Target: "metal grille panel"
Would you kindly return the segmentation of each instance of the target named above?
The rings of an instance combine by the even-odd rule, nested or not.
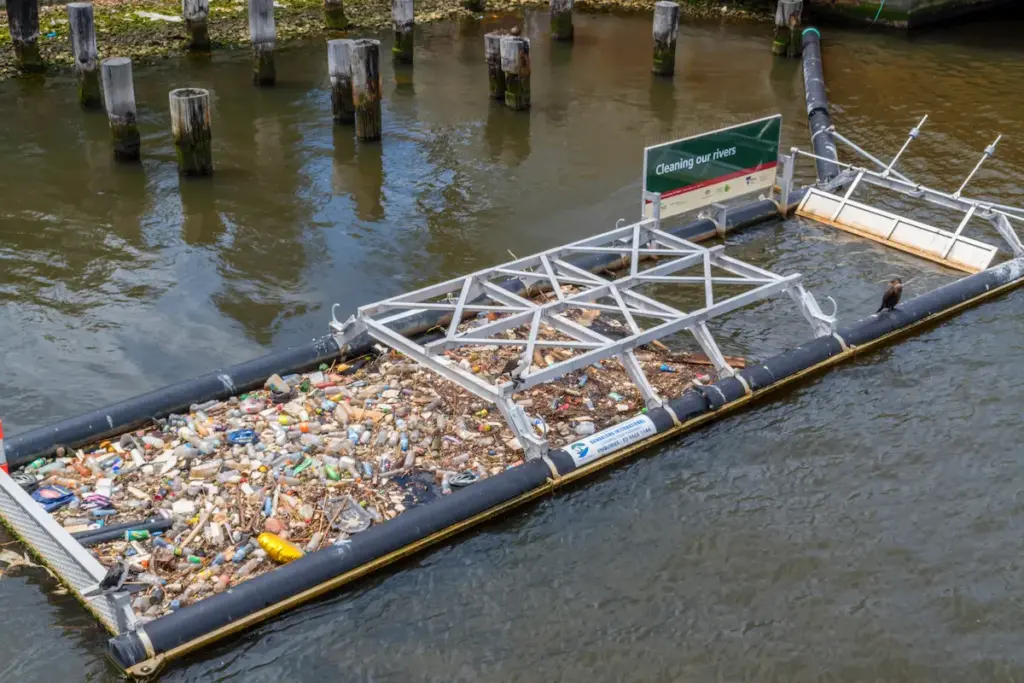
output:
[[[120,633],[136,621],[124,594],[95,596],[91,598],[81,597],[85,591],[96,586],[106,573],[102,565],[93,557],[9,476],[0,471],[0,516],[9,528],[38,556],[99,620],[106,629],[115,635]]]

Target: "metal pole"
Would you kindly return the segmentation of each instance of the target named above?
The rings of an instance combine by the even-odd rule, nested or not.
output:
[[[1003,135],[999,135],[993,143],[986,148],[981,158],[977,163],[971,172],[957,191],[951,196],[954,198],[959,198],[962,192],[985,161],[988,158],[994,154],[996,148]]]
[[[885,177],[889,174],[900,157],[907,148],[912,140],[917,138],[920,133],[920,129],[928,118],[927,113],[921,120],[916,127],[912,129],[906,141],[892,161],[885,169],[882,175]]]
[[[877,164],[881,169],[887,169],[887,164],[860,147],[849,139],[838,132],[834,126],[830,130],[832,135],[849,146],[858,153]],[[912,182],[909,178],[894,170],[890,170],[890,173],[899,179],[905,182]]]

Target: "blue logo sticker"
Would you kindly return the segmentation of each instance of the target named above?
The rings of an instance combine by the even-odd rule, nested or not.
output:
[[[581,459],[585,457],[589,453],[589,449],[586,444],[582,442],[578,442],[570,445],[570,449],[575,453],[576,457]]]

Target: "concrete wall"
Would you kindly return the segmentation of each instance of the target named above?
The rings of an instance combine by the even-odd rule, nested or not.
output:
[[[900,28],[912,28],[965,15],[970,13],[1003,5],[1010,5],[1011,0],[810,0],[811,16],[862,24],[871,24],[889,26]]]

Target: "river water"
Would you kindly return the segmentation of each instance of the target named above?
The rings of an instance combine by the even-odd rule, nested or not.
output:
[[[324,333],[332,302],[346,315],[360,304],[605,229],[637,212],[642,147],[646,143],[778,110],[784,114],[784,146],[807,144],[799,64],[771,60],[769,28],[742,24],[683,25],[675,82],[650,79],[650,19],[578,16],[575,45],[550,45],[543,13],[524,22],[533,43],[533,110],[520,115],[488,102],[479,26],[434,25],[418,29],[415,70],[397,75],[384,63],[384,142],[355,146],[349,130],[331,126],[323,45],[293,47],[278,54],[279,87],[250,88],[245,54],[218,54],[211,64],[173,60],[135,73],[145,161],[137,168],[112,164],[104,116],[78,112],[69,80],[0,83],[0,387],[0,414],[9,433],[80,412]],[[166,681],[772,681],[1018,681],[1024,678],[1024,539],[1024,465],[1018,440],[1024,294],[1014,293],[841,368],[409,562],[346,593],[304,608],[184,662],[165,675]],[[987,21],[914,36],[825,31],[824,60],[837,123],[846,133],[888,158],[922,114],[932,115],[903,168],[922,182],[954,190],[996,133],[1007,135],[972,185],[974,194],[1022,205],[1024,71],[1019,21]],[[820,299],[831,295],[848,321],[873,312],[886,279],[901,274],[912,296],[957,277],[948,270],[797,220],[729,236],[729,253],[782,273],[801,272]],[[0,681],[117,680],[118,673],[104,658],[105,634],[41,572],[18,570],[0,580]],[[216,175],[210,180],[179,181],[170,144],[166,92],[188,84],[213,90]],[[808,338],[809,330],[786,299],[753,306],[714,327],[726,352],[762,359]],[[879,201],[944,226],[959,219],[881,195]],[[975,223],[969,234],[997,243],[994,233]]]

